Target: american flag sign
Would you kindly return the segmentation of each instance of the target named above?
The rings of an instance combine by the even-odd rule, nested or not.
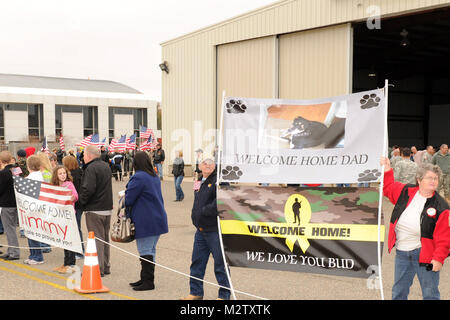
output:
[[[63,187],[55,186],[42,182],[24,178],[17,176],[13,176],[18,213],[20,227],[24,229],[26,237],[34,240],[43,242],[51,245],[82,254],[81,241],[76,220],[74,205],[72,199],[72,192],[68,189]]]
[[[59,140],[60,148],[64,153],[65,149],[65,146],[63,136],[61,133]]]

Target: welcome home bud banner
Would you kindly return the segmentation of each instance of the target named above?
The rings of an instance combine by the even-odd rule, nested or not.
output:
[[[14,176],[14,186],[20,227],[24,229],[25,237],[45,243],[52,246],[58,247],[82,254],[81,241],[75,214],[73,203],[71,200],[71,191],[66,188],[51,185],[46,183]]]
[[[217,199],[224,250],[228,264],[233,266],[335,275],[364,278],[368,278],[379,262],[377,257],[379,194],[377,188],[341,188],[261,187],[229,185],[231,186],[219,186]],[[380,226],[381,242],[384,238],[384,222]]]
[[[385,121],[385,99],[384,88],[343,96],[313,100],[254,99],[249,98],[229,97],[225,98],[223,104],[222,157],[219,175],[220,181],[255,183],[303,183],[307,184],[377,182],[381,176],[379,160],[383,152]]]

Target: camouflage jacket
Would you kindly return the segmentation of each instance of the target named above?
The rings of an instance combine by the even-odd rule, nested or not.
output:
[[[19,166],[22,171],[22,174],[19,175],[22,177],[27,177],[29,175],[29,171],[28,171],[26,163],[26,159],[24,158],[19,158],[18,162],[17,160],[17,165]]]
[[[414,162],[408,159],[402,159],[396,163],[393,169],[394,171],[394,176],[395,180],[404,184],[411,184],[415,185],[416,183],[416,174],[418,165]]]

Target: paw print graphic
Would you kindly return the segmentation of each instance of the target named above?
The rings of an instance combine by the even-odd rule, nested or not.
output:
[[[383,174],[376,169],[372,170],[366,170],[362,173],[359,174],[359,178],[358,181],[360,182],[364,182],[375,181]]]
[[[370,95],[364,95],[362,99],[360,101],[362,110],[363,109],[369,109],[374,107],[378,107],[381,100],[376,94],[372,94]]]
[[[239,180],[243,173],[237,166],[231,167],[233,166],[227,166],[226,168],[222,169],[222,176],[223,180]]]
[[[226,109],[228,113],[232,113],[236,114],[241,113],[245,113],[247,107],[241,100],[237,100],[231,99],[230,101],[226,103]]]

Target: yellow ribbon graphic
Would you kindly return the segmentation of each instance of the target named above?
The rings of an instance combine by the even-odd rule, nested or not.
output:
[[[285,219],[287,223],[293,226],[300,227],[306,227],[309,223],[311,219],[311,214],[312,210],[309,201],[305,197],[299,194],[294,194],[289,197],[285,205]],[[307,237],[303,235],[298,236],[296,235],[294,236],[288,236],[286,239],[286,244],[292,253],[293,252],[294,246],[297,241],[298,241],[300,247],[304,254],[306,252],[310,245]]]

